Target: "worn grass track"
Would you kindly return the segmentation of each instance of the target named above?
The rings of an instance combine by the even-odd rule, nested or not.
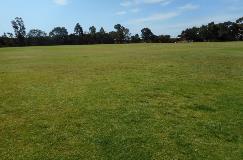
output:
[[[7,48],[0,48],[0,159],[57,159],[122,159],[126,160],[145,159],[207,159],[218,160],[227,159],[238,160],[243,159],[243,43],[238,42],[234,43],[205,43],[183,44],[153,44],[119,45],[68,46],[46,47]]]

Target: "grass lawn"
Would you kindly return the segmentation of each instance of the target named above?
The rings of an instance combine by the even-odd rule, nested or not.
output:
[[[50,159],[54,160],[81,159],[149,160],[154,159],[202,159],[221,160],[226,159],[243,160],[243,43],[239,42],[230,43],[163,44],[105,45],[8,48],[0,48],[0,160],[14,159],[27,160],[31,159],[40,160]]]

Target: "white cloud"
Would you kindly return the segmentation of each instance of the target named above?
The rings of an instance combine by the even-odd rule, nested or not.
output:
[[[140,12],[140,9],[138,8],[134,8],[130,10],[132,13],[136,13]]]
[[[127,14],[127,12],[125,11],[120,11],[115,13],[117,14],[115,15],[119,15],[119,16]]]
[[[167,0],[169,1],[165,1],[161,3],[161,6],[166,6],[172,3],[174,1],[172,0]]]
[[[196,10],[201,6],[197,5],[196,5],[188,3],[188,4],[185,5],[178,8],[184,11],[195,10]]]
[[[68,4],[68,0],[54,0],[54,4],[55,3],[59,5],[63,5],[63,6]]]
[[[179,15],[179,13],[177,12],[171,12],[169,13],[163,13],[155,14],[151,16],[143,18],[133,20],[128,23],[133,24],[139,24],[147,22],[156,21],[160,21],[170,19],[175,17]]]
[[[143,0],[143,3],[148,4],[153,4],[160,3],[164,3],[169,0]]]
[[[173,0],[125,0],[127,1],[123,1],[123,2],[119,4],[124,7],[129,7],[137,5],[146,4],[157,4],[159,3],[164,4],[162,3],[167,4],[168,4]]]
[[[122,5],[120,6],[127,7],[133,5],[132,1],[125,1],[119,4]]]
[[[187,11],[194,10],[198,9],[200,7],[199,5],[187,4],[186,5],[179,7],[179,10],[165,13],[161,13],[155,14],[147,17],[131,20],[133,21],[127,22],[130,24],[140,24],[148,22],[157,21],[161,21],[170,19],[178,16],[182,14]],[[152,2],[157,2],[162,0],[149,0],[152,4]]]

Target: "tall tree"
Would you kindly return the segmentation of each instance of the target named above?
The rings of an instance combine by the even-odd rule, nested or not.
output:
[[[117,43],[122,43],[127,41],[131,38],[130,37],[129,29],[125,27],[120,24],[118,24],[114,26],[114,29],[116,29],[116,33],[115,40]]]
[[[239,40],[243,40],[243,17],[242,17],[238,19],[237,19],[236,23],[238,27],[238,36]]]
[[[152,42],[154,38],[154,35],[152,31],[148,28],[143,28],[141,31],[142,34],[141,34],[143,41],[149,43],[147,42]]]
[[[191,28],[189,28],[184,31],[181,32],[183,33],[179,36],[184,40],[194,41],[196,42],[200,41],[200,39],[199,28],[195,27]]]
[[[158,42],[161,43],[170,43],[171,42],[171,38],[170,35],[160,35],[156,38],[158,38]]]
[[[48,44],[48,39],[47,35],[44,31],[37,29],[31,29],[27,35],[27,39],[28,45],[44,45]]]
[[[52,43],[59,44],[65,44],[68,36],[68,32],[66,28],[64,27],[56,27],[49,33],[50,39],[51,37],[54,42]]]
[[[141,40],[138,34],[133,35],[135,36],[131,36],[131,42],[133,43],[137,43],[141,42]]]
[[[49,34],[50,37],[55,38],[59,38],[63,39],[67,37],[68,36],[68,32],[66,28],[64,27],[55,27]]]
[[[105,34],[106,33],[103,27],[101,27],[99,33],[101,34]]]
[[[95,35],[96,33],[96,27],[92,26],[89,28],[89,31],[91,35]]]
[[[78,23],[77,23],[74,29],[74,31],[75,35],[79,36],[83,36],[84,32],[83,34],[83,30],[80,24]]]
[[[32,31],[31,29],[27,35],[28,38],[37,38],[46,37],[47,35],[44,31],[37,29],[32,29]]]
[[[12,26],[14,30],[15,35],[18,40],[20,45],[24,45],[25,42],[26,30],[23,19],[20,17],[16,17],[15,19],[11,21],[12,25]]]

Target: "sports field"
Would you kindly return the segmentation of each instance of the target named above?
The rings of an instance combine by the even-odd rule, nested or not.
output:
[[[243,42],[229,42],[227,43],[199,43],[177,44],[144,44],[110,45],[68,46],[5,48],[0,48],[0,160],[7,160],[14,159],[21,160],[42,160],[49,159],[53,160],[80,159],[125,160],[180,159],[243,160]]]

